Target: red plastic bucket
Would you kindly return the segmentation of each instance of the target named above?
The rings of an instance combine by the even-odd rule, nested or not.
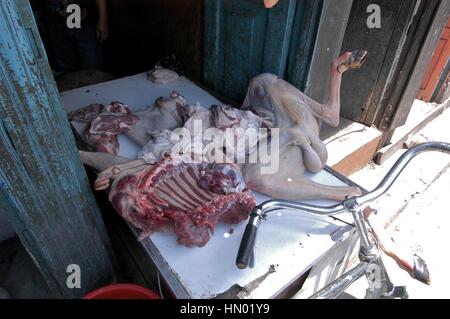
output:
[[[152,291],[146,288],[137,285],[129,284],[113,284],[98,289],[91,292],[82,298],[85,299],[161,299],[159,295]]]

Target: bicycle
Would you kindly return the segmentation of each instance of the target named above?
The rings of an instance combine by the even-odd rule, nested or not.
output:
[[[369,223],[363,212],[363,206],[377,199],[386,193],[409,162],[418,154],[429,151],[438,151],[450,154],[450,144],[441,142],[428,142],[416,146],[408,150],[400,157],[375,189],[361,196],[348,198],[340,203],[330,206],[320,206],[293,201],[275,199],[266,201],[256,206],[252,211],[240,244],[236,260],[237,268],[246,269],[254,258],[254,248],[257,231],[261,221],[265,220],[268,213],[282,209],[290,209],[296,212],[326,216],[335,216],[346,212],[351,213],[360,240],[359,257],[359,264],[308,298],[311,299],[335,299],[356,281],[365,275],[368,281],[369,287],[366,291],[365,299],[409,298],[405,287],[394,286],[389,277],[381,257],[381,250],[379,241],[373,234]],[[420,270],[419,276],[428,276],[428,271],[424,262],[419,258],[423,264],[419,264]],[[422,281],[426,280],[423,278],[415,278]]]

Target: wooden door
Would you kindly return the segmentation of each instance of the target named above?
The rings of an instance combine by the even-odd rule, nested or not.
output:
[[[345,36],[342,50],[367,49],[369,56],[363,68],[355,72],[349,72],[344,75],[341,98],[341,113],[343,117],[369,125],[374,125],[384,132],[382,145],[389,141],[394,129],[404,124],[423,77],[439,38],[441,31],[447,22],[450,8],[450,1],[430,0],[425,1],[411,0],[354,0]],[[368,14],[367,9],[370,4],[376,4],[380,7],[381,19],[381,28],[368,28],[367,23]]]
[[[440,78],[442,77],[446,78],[448,74],[441,74],[446,70],[446,66],[448,62],[450,55],[450,18],[449,18],[439,40],[439,42],[427,71],[421,85],[417,98],[429,103],[431,99],[437,87]]]
[[[391,86],[395,84],[394,73],[400,63],[399,58],[402,52],[402,47],[411,24],[411,20],[414,15],[416,5],[416,1],[408,0],[354,0],[341,51],[351,51],[357,49],[366,49],[369,54],[367,61],[361,69],[345,73],[343,79],[341,93],[341,115],[346,118],[370,126],[374,124],[379,128],[377,121],[381,108],[385,103],[385,99]],[[369,6],[374,4],[380,7],[380,14],[381,28],[369,28],[367,24]]]
[[[308,27],[314,22],[310,20],[311,8],[316,8],[321,1],[303,0],[283,0],[271,9],[265,9],[262,0],[207,0],[205,4],[205,36],[204,81],[217,95],[230,99],[238,103],[244,98],[250,79],[260,73],[269,72],[285,78],[288,58],[292,42],[291,38],[294,30],[297,37],[306,34],[315,33]],[[313,37],[304,36],[301,40],[296,41],[297,45],[302,47],[303,51],[297,53],[296,59],[300,59],[304,56],[310,56],[314,45],[305,46],[301,44],[305,41],[315,42]],[[292,76],[300,83],[300,77],[306,77],[307,73],[302,68]],[[295,24],[297,29],[293,30]]]

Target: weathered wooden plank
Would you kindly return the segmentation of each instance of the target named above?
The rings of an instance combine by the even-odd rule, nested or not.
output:
[[[304,92],[310,70],[313,53],[323,4],[323,0],[301,0],[297,5],[292,34],[292,42],[289,54],[289,61],[287,66],[286,79],[291,83]],[[328,73],[328,67],[325,72]]]
[[[326,126],[321,132],[321,138],[327,147],[329,155],[327,165],[331,166],[336,171],[347,176],[360,169],[370,162],[378,149],[378,145],[382,135],[380,131],[373,127],[368,127],[362,124],[345,119],[341,119],[339,127],[335,129],[331,129]]]
[[[403,49],[402,58],[395,83],[384,106],[384,110],[380,111],[377,120],[379,128],[385,131],[381,145],[386,145],[391,139],[396,128],[404,124],[408,115],[414,99],[419,89],[426,67],[431,59],[432,53],[437,45],[440,33],[444,26],[449,12],[450,3],[447,1],[431,0],[427,2],[421,2],[420,6],[408,33],[408,40]]]
[[[291,43],[291,38],[295,11],[297,4],[295,0],[290,0],[288,1],[283,1],[276,10],[272,9],[268,10],[268,21],[266,33],[266,41],[264,49],[263,68],[262,72],[270,72],[278,75],[284,79],[289,51]],[[281,20],[283,23],[279,24]]]
[[[431,0],[425,3],[420,2],[416,13],[412,19],[411,25],[408,30],[408,34],[407,39],[402,47],[400,61],[397,67],[396,74],[392,88],[390,90],[388,97],[383,104],[381,110],[378,112],[376,121],[380,129],[387,132],[384,137],[385,142],[389,140],[388,136],[390,136],[389,131],[403,124],[404,122],[394,126],[393,122],[396,115],[399,111],[401,100],[409,85],[411,76],[415,70],[420,52],[425,40],[430,25],[433,20],[434,15],[439,4],[439,0]],[[412,99],[408,109],[408,113],[413,101]]]
[[[363,106],[363,113],[360,120],[367,125],[380,124],[379,116],[387,109],[392,110],[394,106],[388,103],[392,91],[397,84],[398,77],[400,74],[402,59],[406,54],[407,50],[408,34],[410,34],[414,15],[420,15],[422,11],[418,12],[420,1],[413,2],[409,1],[401,1],[397,15],[403,18],[397,19],[393,27],[386,50],[383,63],[368,99]]]
[[[416,134],[421,130],[429,123],[438,116],[444,112],[450,105],[450,98],[444,103],[435,107],[432,111],[427,114],[423,120],[413,126],[408,126],[405,124],[406,128],[400,127],[396,130],[403,130],[401,136],[390,144],[380,149],[377,153],[374,160],[375,163],[381,165],[391,156],[397,151],[403,147],[403,145],[410,135]]]
[[[316,101],[322,102],[326,100],[327,96],[329,81],[329,75],[328,71],[330,67],[332,59],[339,56],[353,0],[343,0],[337,1],[329,0],[325,0],[323,5],[311,65],[305,88],[305,93]]]
[[[220,11],[219,9],[220,1],[205,1],[205,30],[204,53],[204,74],[203,79],[205,83],[213,92],[217,86],[218,81],[217,74],[219,59],[218,53],[219,49],[220,25],[219,27],[220,19]]]
[[[112,255],[109,241],[95,201],[93,197],[82,165],[79,159],[72,134],[47,62],[46,55],[38,34],[29,3],[25,0],[15,1],[8,0],[0,2],[0,156],[2,160],[0,170],[1,192],[0,198],[1,206],[6,212],[15,230],[49,285],[57,296],[68,297],[80,297],[94,288],[116,280],[110,259]],[[69,264],[78,264],[81,270],[81,288],[70,289],[66,284],[67,274],[66,269]]]
[[[389,0],[354,0],[341,51],[351,51],[357,49],[366,49],[369,53],[368,59],[362,68],[354,72],[347,72],[344,76],[341,93],[341,115],[346,118],[370,126],[374,123],[374,118],[379,106],[377,99],[386,92],[385,86],[391,83],[391,78],[398,62],[398,55],[402,47],[402,40],[406,35],[416,1],[406,0],[393,1]],[[366,19],[371,15],[367,11],[368,6],[374,4],[380,6],[381,22],[381,28],[368,28]]]
[[[205,2],[205,39],[204,80],[207,86],[213,90],[216,95],[234,100],[238,104],[244,98],[250,79],[261,73],[267,72],[276,74],[281,77],[293,79],[302,86],[308,74],[320,12],[320,1],[306,0],[289,0],[281,1],[271,9],[265,9],[261,1],[253,0],[212,0]],[[291,76],[286,75],[288,61],[295,57],[299,63],[300,68],[291,69]],[[298,66],[292,62],[292,66]]]

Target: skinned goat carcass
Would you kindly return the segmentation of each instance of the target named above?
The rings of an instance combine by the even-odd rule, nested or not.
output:
[[[319,137],[320,122],[324,121],[331,126],[337,126],[339,122],[340,100],[340,89],[342,73],[351,68],[359,68],[367,56],[367,51],[358,50],[353,52],[347,52],[333,61],[332,66],[328,101],[324,104],[318,103],[290,84],[273,74],[263,74],[252,79],[242,109],[251,110],[264,119],[268,126],[274,128],[279,128],[279,150],[277,154],[272,154],[273,159],[279,161],[279,171],[273,174],[261,174],[261,163],[246,163],[242,168],[245,179],[250,188],[276,198],[293,200],[314,199],[327,199],[342,200],[349,196],[356,196],[361,194],[360,189],[355,187],[338,187],[321,185],[304,176],[306,170],[316,173],[323,169],[327,160],[327,149]],[[269,148],[270,139],[262,139],[259,144],[260,148]]]
[[[100,104],[93,104],[70,113],[69,118],[72,124],[79,132],[83,129],[86,142],[97,152],[103,152],[118,155],[119,147],[117,135],[123,133],[140,146],[146,145],[153,136],[157,135],[163,130],[171,130],[183,125],[186,120],[189,116],[190,109],[185,100],[178,92],[174,91],[167,98],[161,97],[156,100],[153,106],[142,110],[131,112],[127,106],[119,102],[113,102],[107,106]]]
[[[167,129],[152,132],[152,138],[141,150],[138,154],[138,158],[142,158],[149,162],[154,162],[173,152],[175,144],[179,144],[177,150],[181,150],[185,153],[196,151],[193,145],[198,141],[202,144],[199,150],[203,153],[197,154],[192,154],[191,158],[198,158],[204,156],[205,161],[212,162],[218,157],[217,153],[213,155],[209,152],[203,152],[207,144],[212,152],[220,149],[224,156],[223,161],[238,163],[244,162],[247,155],[254,152],[257,146],[257,139],[247,139],[249,133],[248,129],[256,129],[252,132],[258,133],[256,130],[263,126],[264,120],[250,111],[245,111],[226,105],[214,105],[210,108],[206,108],[199,105],[194,105],[189,107],[186,120],[181,128],[185,130],[186,136],[183,136],[183,140],[174,139],[174,136],[178,136],[180,131],[175,132]],[[236,150],[238,144],[245,144],[244,152],[228,152],[225,150]],[[207,129],[214,129],[209,132],[211,134],[206,134]]]
[[[189,112],[190,108],[182,95],[175,91],[173,91],[168,98],[161,97],[156,100],[153,106],[143,110],[135,111],[134,114],[140,118],[135,125],[124,134],[136,143],[141,146],[145,145],[153,138],[151,137],[163,130],[172,130],[183,125],[186,120],[189,116]]]
[[[125,106],[118,104],[106,107],[97,104],[70,114],[72,120],[89,124],[97,134],[102,131],[112,131],[114,138],[107,136],[108,153],[92,153],[80,152],[83,162],[100,170],[95,186],[97,190],[110,188],[109,197],[116,211],[130,223],[141,230],[141,239],[156,231],[173,230],[177,236],[178,244],[203,247],[209,240],[218,222],[233,224],[245,220],[256,203],[248,188],[276,197],[295,200],[320,198],[341,200],[348,196],[360,195],[360,190],[353,187],[338,187],[322,185],[314,182],[304,176],[305,171],[317,172],[323,169],[327,158],[326,146],[318,139],[321,120],[336,127],[339,120],[339,93],[342,74],[348,69],[360,67],[367,54],[364,50],[346,53],[332,62],[329,100],[324,104],[317,103],[288,83],[271,74],[263,74],[252,80],[242,110],[226,107],[213,107],[210,111],[198,106],[190,107],[178,93],[173,93],[170,98],[157,100],[155,107],[141,112],[142,116],[138,126],[129,135],[142,146],[146,144],[152,131],[157,130],[154,141],[159,148],[153,148],[157,154],[154,166],[148,163],[144,154],[141,159],[133,161],[126,158],[110,155],[118,153],[117,134],[128,128],[136,120]],[[164,154],[168,153],[172,145],[169,138],[173,129],[183,126],[192,131],[194,120],[200,120],[205,128],[214,127],[220,130],[236,127],[242,128],[266,126],[280,129],[280,149],[277,155],[280,162],[280,170],[274,174],[262,175],[260,171],[261,163],[241,165],[243,176],[238,166],[233,164],[175,162]],[[422,259],[398,248],[383,234],[383,227],[372,227],[372,234],[379,239],[381,249],[414,278],[426,283],[430,282],[428,270]],[[270,134],[259,141],[258,147],[267,147],[271,142]],[[91,143],[96,144],[96,135]],[[122,114],[126,120],[118,119]],[[250,109],[259,116],[250,113]]]
[[[95,165],[97,169],[101,168],[101,161],[109,165],[115,161],[122,164],[111,166],[98,175],[96,186],[97,191],[110,187],[109,196],[111,202],[118,213],[135,227],[141,230],[140,240],[156,231],[174,230],[178,243],[187,246],[204,246],[209,240],[217,222],[235,224],[247,219],[251,210],[256,204],[255,200],[250,191],[246,186],[238,168],[231,164],[183,163],[174,163],[169,156],[152,165],[148,164],[141,160],[130,161],[126,164],[126,159],[105,154],[80,152],[83,163]],[[114,180],[110,186],[110,179]]]

